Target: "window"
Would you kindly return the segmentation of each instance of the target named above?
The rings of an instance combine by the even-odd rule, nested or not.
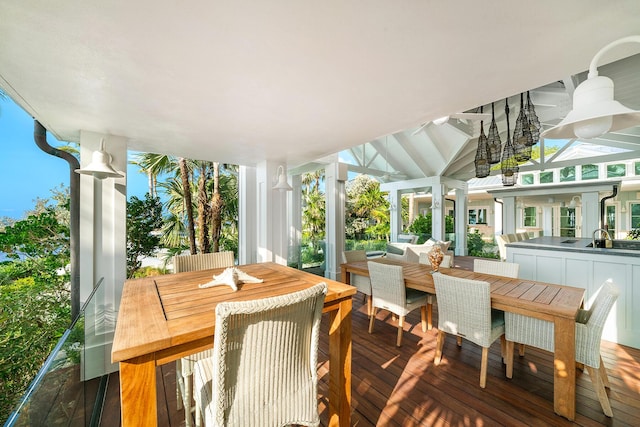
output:
[[[636,162],[634,163],[635,175],[640,175],[640,162]]]
[[[576,237],[576,208],[560,207],[560,237]]]
[[[524,185],[533,185],[534,183],[534,175],[532,174],[525,174],[521,175],[521,184]]]
[[[606,205],[605,209],[606,211],[606,222],[608,231],[612,239],[614,239],[616,235],[616,205]]]
[[[535,207],[525,207],[524,210],[523,215],[524,213],[523,223],[525,227],[536,227],[537,212],[537,208]]]
[[[626,176],[626,165],[624,164],[610,164],[612,165],[607,165],[607,178],[622,177]]]
[[[481,224],[487,224],[487,208],[479,208],[477,209],[468,209],[468,222],[470,225]]]
[[[568,166],[561,169],[560,170],[560,182],[562,182],[575,181],[576,177],[575,172],[575,166]]]
[[[545,172],[540,172],[540,182],[541,184],[546,183],[553,183],[554,179],[553,178],[553,172],[549,171]]]
[[[599,175],[598,170],[598,166],[593,164],[586,164],[582,166],[582,180],[598,179]]]
[[[640,228],[640,203],[631,203],[630,205],[631,219],[630,217],[631,223],[631,229]]]

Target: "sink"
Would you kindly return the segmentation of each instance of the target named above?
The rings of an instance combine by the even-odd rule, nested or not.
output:
[[[560,242],[562,243],[575,243],[579,240],[575,240],[570,239],[566,240]]]
[[[618,240],[614,239],[613,241],[612,239],[613,246],[612,244],[612,249],[619,249],[636,250],[640,250],[640,240]],[[593,247],[593,243],[589,243],[586,247]],[[564,243],[566,242],[561,242]]]

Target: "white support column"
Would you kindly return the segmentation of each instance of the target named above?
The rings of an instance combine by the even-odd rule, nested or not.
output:
[[[503,203],[493,200],[493,212],[494,234],[499,235],[504,234],[503,227]]]
[[[257,199],[258,201],[257,192],[256,168],[244,166],[240,166],[238,183],[239,187],[239,227],[238,264],[249,264],[257,262]]]
[[[325,220],[326,251],[325,252],[325,277],[335,280],[339,277],[340,273],[341,253],[344,249],[345,239],[345,202],[346,198],[345,185],[347,178],[347,165],[339,163],[331,163],[325,167],[325,193],[326,197]]]
[[[468,255],[467,242],[467,221],[468,223],[467,214],[467,192],[463,189],[456,189],[455,192],[456,198],[455,221],[455,234],[456,238],[455,247],[455,255],[464,256]]]
[[[287,200],[290,192],[275,190],[273,188],[277,181],[277,172],[278,166],[282,166],[286,169],[286,164],[267,161],[258,164],[256,168],[257,203],[256,207],[257,215],[257,262],[273,262],[283,265],[287,265],[288,236],[287,217]]]
[[[503,223],[504,225],[503,234],[511,234],[516,233],[516,197],[512,196],[504,196],[503,199]]]
[[[594,231],[602,226],[600,223],[600,215],[599,192],[585,192],[581,194],[581,227],[580,234],[576,237],[584,237],[591,238]]]
[[[516,203],[516,214],[515,219],[516,227],[516,231],[524,227],[524,216],[525,208],[524,204],[520,203]]]
[[[432,238],[436,240],[444,240],[444,233],[445,229],[444,218],[444,191],[443,184],[440,183],[439,178],[441,177],[436,177],[438,182],[432,186]]]
[[[543,205],[542,210],[542,236],[553,236],[553,205]]]
[[[127,147],[125,138],[81,131],[80,138],[81,169],[91,162],[94,151],[99,150],[101,139],[105,139],[105,149],[111,156],[111,165],[125,177],[100,180],[90,175],[82,175],[80,181],[80,302],[81,306],[85,303],[93,289],[100,279],[104,278],[101,289],[94,297],[93,302],[85,314],[85,352],[82,381],[118,370],[117,364],[111,364],[110,352],[123,286],[126,279],[126,189]]]
[[[391,189],[388,194],[390,207],[390,241],[395,242],[397,241],[398,236],[402,231],[402,209],[401,194],[400,190],[396,189]]]

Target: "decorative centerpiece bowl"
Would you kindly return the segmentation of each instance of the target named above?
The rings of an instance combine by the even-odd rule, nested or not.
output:
[[[431,273],[434,273],[438,271],[444,255],[440,246],[436,244],[437,245],[433,245],[432,249],[429,251],[428,256],[431,266]]]

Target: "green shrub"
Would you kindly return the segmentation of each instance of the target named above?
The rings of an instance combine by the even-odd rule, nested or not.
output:
[[[35,277],[22,277],[0,286],[0,419],[6,419],[38,371],[58,340],[70,324],[70,298],[68,289],[62,279],[42,281]]]
[[[499,258],[499,256],[495,250],[495,244],[487,243],[483,238],[483,236],[477,229],[467,234],[467,248],[469,256],[473,256],[487,258]]]
[[[626,238],[628,240],[640,240],[640,229],[636,228],[637,229],[632,229],[628,231]]]

